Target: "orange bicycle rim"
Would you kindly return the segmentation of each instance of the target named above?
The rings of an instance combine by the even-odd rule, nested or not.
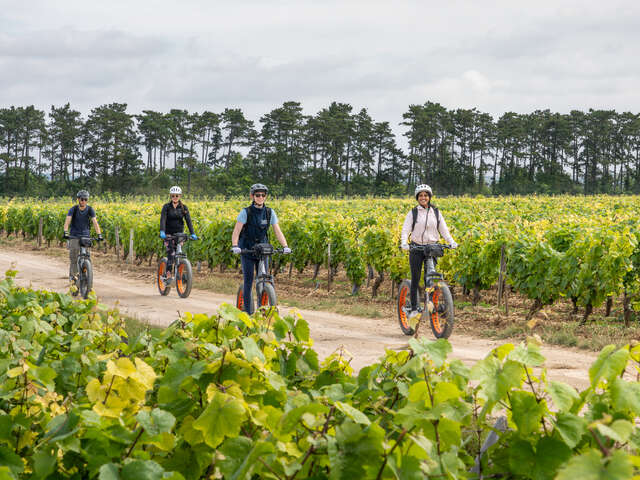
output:
[[[409,329],[406,312],[403,310],[406,302],[407,290],[408,289],[404,288],[400,290],[398,301],[398,309],[401,323],[405,328]]]
[[[161,290],[165,290],[165,285],[162,279],[163,274],[164,276],[166,264],[162,261],[159,265],[158,270],[158,285]]]
[[[184,269],[184,265],[182,262],[178,267],[178,269],[176,281],[176,286],[179,291],[182,292],[184,291],[183,276]]]
[[[438,309],[438,305],[440,294],[440,288],[435,288],[432,295],[433,311],[431,315],[432,321],[433,326],[436,331],[441,332],[442,328],[440,324]]]

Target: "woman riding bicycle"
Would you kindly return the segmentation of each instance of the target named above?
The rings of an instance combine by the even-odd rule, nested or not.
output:
[[[287,246],[287,242],[280,228],[275,211],[265,205],[268,189],[264,184],[256,183],[250,187],[250,197],[252,204],[240,211],[232,235],[232,252],[239,255],[243,249],[250,249],[260,243],[268,243],[268,229],[271,224],[277,238],[283,248],[283,253],[287,254],[291,253],[291,249]],[[259,260],[257,256],[250,254],[242,254],[241,261],[244,283],[243,287],[244,309],[249,314],[253,314],[253,304],[251,294],[254,276]]]
[[[193,240],[197,240],[192,223],[188,208],[181,202],[182,191],[179,186],[172,186],[170,189],[170,201],[163,205],[161,213],[160,228],[160,236],[164,241],[167,254],[167,266],[166,271],[167,283],[171,283],[171,275],[176,246],[173,240],[167,239],[167,235],[171,235],[184,232],[184,221],[186,220],[189,231]]]
[[[78,204],[70,208],[66,217],[63,229],[64,231],[64,238],[68,240],[69,256],[70,260],[69,275],[70,282],[73,282],[75,277],[78,273],[78,268],[77,264],[80,251],[80,237],[90,237],[91,224],[93,224],[99,240],[102,240],[101,230],[96,218],[95,210],[87,204],[89,197],[89,192],[86,190],[79,190],[76,195]]]
[[[406,214],[401,234],[401,249],[409,250],[409,235],[412,244],[423,245],[430,243],[438,243],[441,234],[453,249],[458,246],[451,236],[443,216],[437,208],[431,205],[432,191],[431,186],[424,184],[420,184],[415,189],[415,198],[419,204]],[[424,263],[426,259],[423,250],[411,250],[409,257],[411,276],[410,301],[412,310],[410,316],[416,315],[418,302],[418,289]]]

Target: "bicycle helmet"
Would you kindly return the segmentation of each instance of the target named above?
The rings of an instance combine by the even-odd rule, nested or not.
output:
[[[257,184],[253,184],[250,188],[250,195],[253,195],[255,192],[262,191],[266,193],[268,193],[268,188],[264,185],[260,183],[255,183]]]
[[[430,186],[426,184],[421,184],[417,185],[414,192],[416,200],[417,200],[419,193],[424,192],[426,192],[429,196],[430,197],[433,195],[432,190]]]
[[[79,198],[89,198],[89,192],[86,190],[81,190],[77,192],[76,197]]]
[[[172,186],[170,189],[170,194],[182,194],[182,191],[180,187],[178,186]]]

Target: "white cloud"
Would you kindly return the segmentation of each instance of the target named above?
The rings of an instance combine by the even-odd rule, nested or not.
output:
[[[621,1],[540,1],[530,5],[508,1],[478,2],[460,0],[443,3],[417,1],[323,1],[263,0],[225,1],[187,0],[180,2],[166,0],[90,2],[75,0],[54,1],[5,2],[0,18],[0,106],[34,104],[45,109],[68,102],[85,113],[100,104],[116,101],[128,103],[131,110],[181,108],[196,111],[241,107],[256,122],[262,114],[288,100],[300,100],[309,115],[335,100],[351,103],[356,111],[365,106],[377,121],[389,121],[399,134],[402,130],[398,125],[408,105],[434,100],[450,108],[474,108],[497,115],[509,110],[522,112],[548,108],[559,111],[595,107],[640,112],[640,67],[635,50],[640,42],[640,3]]]

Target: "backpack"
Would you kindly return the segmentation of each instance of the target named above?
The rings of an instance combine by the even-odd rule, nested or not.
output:
[[[240,231],[239,238],[242,238],[246,232],[247,226],[250,222],[251,215],[251,206],[243,208],[247,215],[247,220]],[[272,209],[265,205],[264,208],[265,208],[267,224],[267,233],[266,231],[267,238],[267,242],[269,238],[269,231],[268,229],[271,224],[271,217]]]
[[[418,212],[418,208],[417,206],[412,209],[412,225],[411,232],[413,232],[415,225],[417,221]],[[432,205],[429,206],[433,209],[433,210],[436,217],[438,234],[439,233],[439,229],[440,217],[439,210],[436,206]],[[428,210],[427,213],[428,215]]]

